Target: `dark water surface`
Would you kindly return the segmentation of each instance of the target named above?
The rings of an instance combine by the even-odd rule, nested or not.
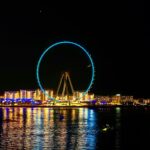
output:
[[[66,150],[64,149],[73,150],[93,150],[97,149],[102,150],[116,150],[125,149],[123,150],[137,149],[146,150],[150,148],[150,108],[118,108],[101,108],[97,109],[83,108],[61,109],[43,108],[38,107],[34,108],[23,108],[0,108],[0,150],[10,150],[12,149],[17,150],[21,150],[25,149],[30,150],[47,150],[51,149]],[[112,128],[106,131],[102,131],[106,126],[107,123]]]

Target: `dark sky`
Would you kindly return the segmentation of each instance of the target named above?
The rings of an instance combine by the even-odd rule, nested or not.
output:
[[[133,95],[139,97],[150,97],[149,87],[150,83],[150,75],[149,70],[150,66],[149,57],[150,23],[148,13],[148,5],[141,0],[131,0],[124,3],[119,1],[91,2],[80,3],[82,2],[73,1],[67,2],[65,1],[53,3],[41,1],[33,4],[31,3],[13,3],[5,4],[4,9],[1,13],[0,30],[1,43],[0,44],[0,91],[22,89],[34,89],[38,87],[35,74],[36,66],[38,60],[43,51],[52,43],[63,40],[67,40],[76,42],[84,46],[90,53],[94,61],[96,68],[96,73],[95,82],[91,91],[97,94],[106,95],[110,95],[120,93],[123,95]],[[78,68],[81,71],[76,71],[77,68],[72,68],[71,64],[74,65],[75,60],[74,58],[77,57],[77,63],[84,64],[84,60],[88,63],[83,53],[83,58],[75,54],[75,57],[72,55],[65,52],[65,48],[62,48],[64,56],[72,57],[73,59],[66,59],[65,63],[70,64],[70,68],[56,69],[56,64],[62,62],[58,59],[62,54],[58,53],[51,65],[43,67],[43,71],[48,69],[48,74],[43,75],[43,83],[52,75],[52,88],[57,83],[53,83],[63,69],[68,69],[72,74],[72,79],[74,83],[77,83],[77,75],[81,81],[76,87],[85,87],[88,82],[89,74]],[[45,83],[44,87],[50,87]],[[49,78],[48,82],[51,82]],[[45,68],[47,67],[52,69]]]

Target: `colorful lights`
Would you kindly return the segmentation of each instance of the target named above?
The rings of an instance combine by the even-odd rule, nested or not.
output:
[[[54,96],[56,99],[55,103],[52,101],[38,89],[36,90],[28,90],[10,91],[5,91],[3,96],[0,97],[0,105],[3,106],[7,105],[12,106],[18,106],[35,105],[50,106],[54,106],[52,105],[59,106],[69,106],[68,104],[69,102],[71,106],[76,106],[87,105],[87,103],[91,103],[93,99],[90,98],[94,98],[94,94],[91,94],[87,93],[86,96],[82,97],[82,100],[78,101],[76,101],[76,97],[81,94],[82,96],[83,92],[76,91],[76,92],[77,93],[72,96],[64,98],[60,96],[58,97],[56,97],[56,95],[53,90],[46,90],[47,93],[51,93],[49,94],[52,95],[54,94]]]
[[[1,102],[4,103],[20,103],[18,102],[25,103],[34,103],[36,101],[32,99],[21,98],[23,99],[15,99],[11,98],[7,98],[5,99],[1,99]]]
[[[59,46],[57,45],[62,45],[66,44],[73,45],[78,47],[86,54],[89,59],[91,64],[90,63],[92,70],[91,76],[92,74],[92,76],[89,84],[87,88],[83,94],[82,97],[78,97],[78,99],[81,99],[85,94],[86,96],[86,94],[90,89],[93,83],[95,74],[95,67],[92,59],[90,55],[85,48],[78,44],[73,42],[67,41],[60,41],[62,42],[57,42],[48,47],[42,54],[39,59],[38,64],[37,62],[36,75],[38,84],[41,90],[45,95],[49,97],[49,99],[55,100],[54,99],[56,98],[49,96],[51,95],[47,94],[40,81],[39,72],[40,65],[43,58],[49,50],[50,50],[54,47]]]

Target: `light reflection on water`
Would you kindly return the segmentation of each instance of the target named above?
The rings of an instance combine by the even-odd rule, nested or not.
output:
[[[120,140],[119,142],[120,134],[120,109],[115,110],[105,109],[90,109],[86,108],[66,109],[38,108],[39,107],[31,108],[17,108],[0,108],[0,149],[17,149],[34,149],[60,149],[58,150],[73,149],[92,150],[97,149],[101,147],[105,149],[109,144],[109,147],[116,147],[116,149],[120,149]],[[111,137],[108,133],[103,137],[101,131],[102,126],[106,124],[104,123],[109,123],[113,125],[116,131]],[[104,138],[107,144],[103,143],[103,138]],[[110,139],[113,144],[109,143]]]

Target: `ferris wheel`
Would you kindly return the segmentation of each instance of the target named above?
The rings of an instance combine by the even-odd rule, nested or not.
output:
[[[81,98],[88,93],[88,92],[91,88],[92,85],[94,81],[95,73],[95,68],[93,60],[90,54],[89,53],[84,47],[77,43],[70,41],[61,41],[57,42],[51,45],[43,52],[38,61],[36,68],[36,77],[38,85],[43,93],[48,97],[49,97],[50,100],[56,100],[56,97],[52,97],[49,95],[47,93],[44,87],[42,86],[41,81],[39,74],[39,70],[40,68],[41,62],[44,58],[44,57],[48,52],[52,50],[52,48],[57,47],[63,45],[67,46],[69,45],[74,46],[78,48],[82,51],[84,52],[90,63],[90,64],[86,67],[91,68],[91,78],[89,83],[87,87],[84,91],[82,95],[83,96],[81,96],[76,99],[80,99]],[[71,81],[70,76],[68,72],[64,72],[62,75],[57,89],[56,95],[57,97],[60,90],[61,84],[63,84],[62,96],[64,96],[65,92],[67,93],[68,92],[68,88],[67,81],[67,79],[70,86],[72,93],[74,93],[74,89]]]

